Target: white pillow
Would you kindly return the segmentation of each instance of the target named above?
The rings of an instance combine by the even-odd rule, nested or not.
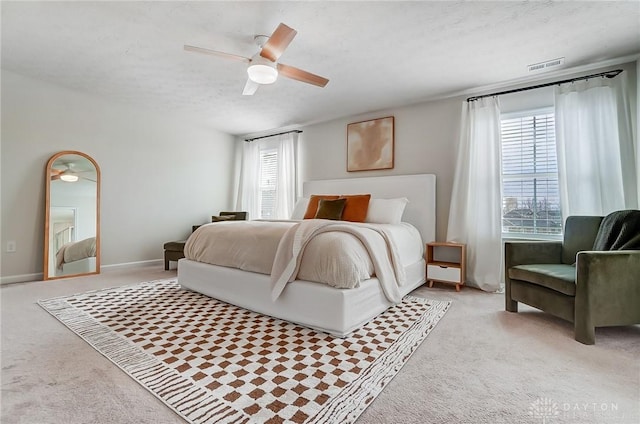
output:
[[[408,202],[408,198],[380,199],[372,198],[369,203],[367,215],[365,222],[371,223],[390,224],[400,224],[404,210]]]
[[[301,197],[297,200],[295,207],[294,205],[294,208],[291,217],[292,220],[301,220],[303,219],[309,202],[309,198]]]

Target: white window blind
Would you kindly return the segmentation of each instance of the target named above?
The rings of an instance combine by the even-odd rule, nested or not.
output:
[[[503,199],[502,210],[502,232],[508,235],[557,235],[562,233],[562,218],[559,193],[554,114],[552,108],[516,114],[504,114],[501,119]]]
[[[275,201],[277,178],[277,165],[278,161],[277,149],[272,148],[270,149],[264,149],[260,150],[260,170],[259,174],[260,178],[259,188],[260,194],[260,204],[259,208],[260,212],[260,218],[267,219],[275,217]]]

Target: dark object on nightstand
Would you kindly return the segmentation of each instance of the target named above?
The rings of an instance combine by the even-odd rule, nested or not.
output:
[[[172,241],[164,243],[164,262],[165,270],[169,270],[169,261],[179,261],[177,260],[184,258],[184,250],[186,239],[181,241]],[[223,211],[217,216],[212,216],[212,222],[217,222],[233,220],[247,220],[247,212],[229,212]],[[196,231],[201,225],[192,225],[192,232]]]

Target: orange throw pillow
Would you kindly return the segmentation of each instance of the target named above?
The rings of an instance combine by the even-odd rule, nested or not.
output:
[[[318,209],[318,206],[320,199],[331,200],[335,200],[340,197],[337,195],[310,195],[309,202],[305,213],[303,219],[311,219],[315,218],[316,213]]]
[[[339,197],[347,200],[343,211],[342,218],[343,221],[360,222],[364,222],[367,215],[371,194],[363,194],[359,195],[343,195]]]

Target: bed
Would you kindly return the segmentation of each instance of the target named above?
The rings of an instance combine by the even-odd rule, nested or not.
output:
[[[62,264],[61,268],[56,269],[55,277],[74,275],[79,274],[85,274],[95,272],[97,268],[96,262],[96,258],[97,257],[93,256]]]
[[[178,282],[183,287],[244,308],[342,337],[346,336],[394,304],[385,291],[379,278],[374,276],[361,281],[358,287],[345,289],[318,282],[296,279],[284,285],[278,295],[274,298],[274,282],[270,275],[196,261],[188,258],[179,260],[178,273]],[[409,199],[401,219],[415,228],[421,241],[415,251],[411,253],[411,263],[403,263],[404,284],[398,288],[400,298],[425,283],[424,243],[435,240],[435,175],[429,174],[310,181],[303,184],[303,196],[308,197],[313,194],[351,194],[370,193],[372,199],[388,199],[404,197]]]
[[[96,237],[91,237],[79,241],[67,243],[60,248],[56,254],[56,268],[55,277],[88,273],[96,271]]]

